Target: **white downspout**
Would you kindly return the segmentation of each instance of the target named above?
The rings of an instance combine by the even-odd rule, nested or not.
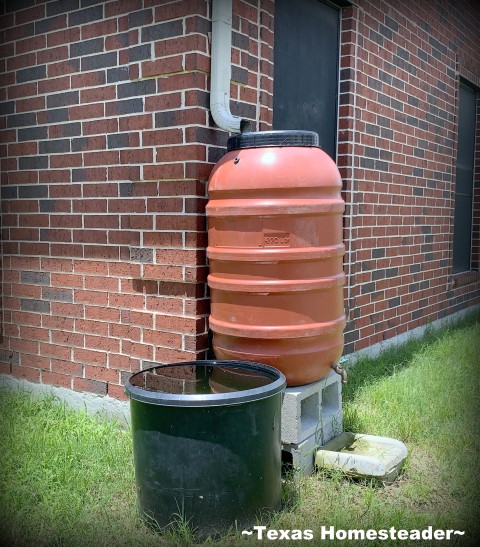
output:
[[[232,0],[212,0],[212,33],[211,56],[211,79],[210,108],[214,122],[220,128],[233,133],[238,133],[246,130],[250,124],[247,120],[231,115],[230,109],[231,52],[232,36]]]

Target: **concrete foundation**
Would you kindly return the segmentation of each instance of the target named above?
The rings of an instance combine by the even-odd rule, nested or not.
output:
[[[60,401],[64,402],[70,407],[77,410],[84,410],[90,414],[117,421],[121,426],[128,427],[130,422],[130,407],[128,401],[122,401],[111,397],[76,391],[70,389],[32,382],[25,380],[2,374],[0,377],[0,389],[20,390],[25,391],[36,397],[43,397],[47,395],[51,395],[55,397]]]

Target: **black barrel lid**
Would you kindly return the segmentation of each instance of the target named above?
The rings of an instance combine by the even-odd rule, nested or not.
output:
[[[240,133],[229,138],[227,144],[227,151],[252,148],[265,147],[319,147],[319,137],[317,133],[312,131],[294,130],[277,130],[275,131],[251,132]]]
[[[277,369],[260,363],[222,360],[204,360],[158,365],[133,374],[127,381],[125,385],[126,394],[135,401],[163,406],[196,407],[227,406],[256,401],[273,396],[282,391],[286,386],[285,376]]]

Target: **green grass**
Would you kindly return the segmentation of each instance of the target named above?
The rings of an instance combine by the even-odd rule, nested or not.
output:
[[[392,485],[384,485],[345,478],[341,474],[319,472],[312,477],[287,479],[284,491],[284,510],[262,523],[274,528],[291,529],[312,529],[318,539],[321,525],[343,529],[356,528],[386,529],[393,527],[407,529],[433,527],[466,530],[467,536],[443,544],[466,547],[480,532],[479,488],[480,438],[476,429],[480,397],[480,317],[478,313],[453,327],[436,332],[430,331],[423,338],[386,351],[376,359],[361,359],[349,372],[349,382],[344,391],[344,426],[351,431],[394,437],[406,443],[409,454],[404,470]],[[143,523],[136,508],[130,432],[113,423],[71,410],[53,398],[35,399],[25,393],[0,390],[0,451],[1,457],[0,504],[0,545],[69,546],[192,545],[195,541],[188,524],[180,520],[161,536]],[[258,540],[232,533],[211,544],[226,545],[259,545]],[[405,545],[409,542],[369,541],[326,541],[327,545]]]

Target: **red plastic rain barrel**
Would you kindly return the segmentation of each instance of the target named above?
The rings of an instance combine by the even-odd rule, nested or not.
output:
[[[209,180],[209,201],[207,205],[209,276],[211,303],[210,327],[213,332],[213,350],[218,359],[255,361],[276,367],[285,374],[289,386],[307,384],[322,378],[340,358],[343,350],[343,331],[345,324],[343,297],[344,274],[343,269],[342,214],[345,206],[341,196],[341,177],[333,160],[319,148],[317,133],[303,131],[270,131],[235,135],[228,140],[227,153],[216,165]]]

